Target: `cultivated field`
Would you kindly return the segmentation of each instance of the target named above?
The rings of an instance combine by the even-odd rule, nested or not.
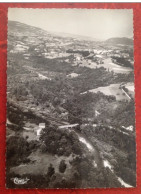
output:
[[[94,93],[100,92],[104,93],[106,95],[112,95],[116,97],[116,100],[128,100],[128,97],[127,96],[120,87],[120,84],[112,84],[110,85],[105,87],[101,87],[94,89],[88,91]]]

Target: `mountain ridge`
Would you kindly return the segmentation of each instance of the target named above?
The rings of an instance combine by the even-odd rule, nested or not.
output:
[[[23,23],[16,21],[9,20],[8,23],[8,28],[10,33],[11,30],[14,31],[14,29],[18,27],[21,32],[22,32],[22,31],[26,33],[26,31],[29,32],[29,27],[30,29],[30,31],[34,33],[40,32],[42,31],[43,33],[50,34],[54,36],[58,36],[64,38],[75,38],[79,40],[90,41],[98,42],[102,42],[110,44],[120,44],[129,45],[133,45],[133,40],[132,38],[122,37],[113,37],[106,40],[101,41],[103,40],[96,39],[92,37],[79,35],[75,34],[64,33],[58,32],[48,31],[44,29],[38,27]],[[36,32],[35,31],[36,29]]]
[[[105,42],[115,44],[120,44],[129,45],[133,45],[133,39],[125,37],[112,37],[114,38],[110,38],[105,41]]]

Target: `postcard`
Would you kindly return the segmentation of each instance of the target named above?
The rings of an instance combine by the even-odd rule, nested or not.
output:
[[[136,138],[134,98],[134,68],[133,13],[133,9],[60,9],[38,8],[34,9],[30,8],[8,8],[8,28],[7,71],[7,120],[6,139],[7,143],[6,162],[6,188],[41,188],[45,189],[52,188],[125,188],[136,187]]]

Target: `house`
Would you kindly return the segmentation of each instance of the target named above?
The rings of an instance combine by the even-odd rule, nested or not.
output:
[[[78,57],[77,55],[76,60],[80,61],[81,57],[79,55]]]
[[[96,109],[95,111],[95,115],[96,117],[100,115],[100,114]]]
[[[123,126],[121,127],[124,129],[129,130],[127,131],[132,131],[133,133],[134,127],[131,125],[127,127]]]
[[[42,128],[43,130],[45,127],[45,123],[39,123],[39,125],[36,132],[38,137],[41,135]]]
[[[132,125],[126,128],[126,129],[130,131],[134,131],[132,130],[134,129]]]
[[[43,129],[44,127],[45,129],[45,123],[39,123],[39,127]]]

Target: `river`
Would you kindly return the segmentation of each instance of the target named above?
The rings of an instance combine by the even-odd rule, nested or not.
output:
[[[92,145],[88,142],[86,141],[84,137],[80,137],[79,135],[79,140],[86,145],[86,147],[90,150],[88,151],[93,151],[94,149]]]
[[[96,147],[93,146],[85,136],[80,134],[81,133],[76,132],[78,136],[80,143],[81,141],[84,145],[85,144],[89,151],[90,152],[94,155],[94,159],[93,164],[95,167],[99,167],[99,168],[103,167],[102,159],[101,158],[99,152]]]
[[[122,185],[129,188],[134,187],[124,182],[120,177],[116,176],[112,166],[109,162],[110,161],[104,160],[103,162],[105,167],[108,167],[111,171],[116,177],[121,184]]]
[[[123,186],[127,188],[129,188],[134,187],[130,185],[125,182],[119,177],[116,175],[111,164],[110,164],[108,160],[104,160],[102,161],[102,160],[99,153],[97,149],[95,148],[94,147],[87,139],[88,138],[86,138],[78,133],[77,134],[78,136],[80,141],[84,144],[85,144],[89,151],[93,153],[95,157],[95,160],[93,162],[94,167],[101,167],[101,165],[105,167],[106,169],[106,167],[109,168],[109,169],[116,177],[121,184]],[[102,164],[100,163],[102,162]]]

